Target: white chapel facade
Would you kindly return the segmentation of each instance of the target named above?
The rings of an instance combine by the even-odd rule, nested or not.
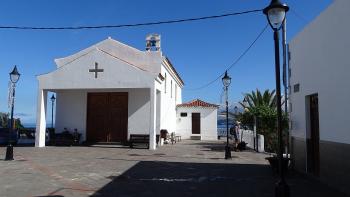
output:
[[[48,110],[48,92],[54,92],[57,98],[56,106],[55,127],[56,133],[62,132],[65,127],[71,131],[76,128],[82,135],[81,141],[96,142],[112,142],[117,141],[126,142],[131,134],[150,134],[150,149],[156,149],[156,137],[162,128],[172,132],[176,132],[176,106],[182,103],[182,90],[184,83],[169,59],[162,54],[160,47],[160,35],[154,34],[146,38],[146,51],[141,51],[110,38],[102,41],[75,54],[63,58],[55,59],[58,68],[52,72],[37,76],[39,82],[35,147],[45,147],[46,116],[52,110]]]

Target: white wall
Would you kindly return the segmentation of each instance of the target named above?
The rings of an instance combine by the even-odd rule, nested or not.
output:
[[[239,134],[240,139],[241,137],[242,136],[242,141],[246,142],[248,147],[252,149],[256,148],[253,146],[255,145],[256,147],[256,141],[254,133],[254,131],[248,130],[246,130],[240,129]],[[257,134],[258,142],[258,152],[265,152],[264,145],[264,135]],[[243,134],[243,137],[242,135]]]
[[[291,57],[290,65],[291,69],[291,76],[290,80],[292,91],[290,96],[292,107],[291,117],[292,123],[292,136],[306,138],[306,101],[305,97],[312,94],[318,93],[319,105],[320,140],[344,143],[350,143],[349,127],[350,117],[348,114],[350,107],[348,103],[350,100],[350,80],[349,76],[350,72],[349,56],[350,38],[349,40],[350,30],[349,20],[350,16],[350,1],[346,0],[336,0],[332,5],[322,13],[291,41],[290,45]],[[293,93],[293,85],[299,83],[300,85],[300,92]]]
[[[177,126],[176,133],[181,135],[182,139],[190,139],[191,136],[201,136],[201,140],[217,140],[217,108],[192,107],[178,107],[176,113],[177,111],[177,119],[176,117]],[[201,129],[201,133],[200,135],[196,134],[192,134],[192,113],[200,113]],[[182,117],[179,115],[183,112],[187,113],[187,117]]]
[[[63,128],[67,128],[68,130],[73,131],[76,127],[82,134],[82,141],[86,140],[86,130],[87,96],[87,92],[128,92],[128,137],[130,133],[135,134],[149,134],[150,122],[149,123],[150,111],[150,89],[100,89],[98,90],[62,90],[57,92],[57,99],[56,124],[55,128],[57,133],[63,131]]]
[[[160,129],[164,129],[168,130],[169,134],[171,132],[175,132],[176,130],[176,105],[182,103],[182,90],[181,85],[176,82],[175,77],[165,65],[163,65],[162,64],[161,73],[165,78],[160,85],[159,88],[161,91],[161,98],[160,125]],[[177,95],[175,95],[175,87],[177,87],[177,92],[176,90]],[[173,87],[171,89],[171,83]],[[171,92],[172,89],[172,94]]]
[[[55,127],[56,133],[60,133],[66,128],[71,131],[74,131],[75,127],[82,135],[82,140],[85,141],[86,137],[86,130],[87,96],[86,92],[77,90],[75,91],[71,91],[67,90],[67,91],[56,92],[56,106]]]
[[[158,76],[143,70],[136,67],[131,64],[109,55],[97,49],[95,49],[87,55],[81,57],[66,65],[62,66],[50,73],[38,76],[39,84],[39,89],[57,90],[58,89],[88,89],[111,88],[149,88],[154,86],[154,79]],[[88,71],[95,67],[95,62],[97,62],[100,69],[104,69],[104,72],[98,73],[98,77],[96,79],[94,73]]]

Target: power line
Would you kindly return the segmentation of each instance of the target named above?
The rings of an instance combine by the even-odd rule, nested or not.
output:
[[[291,13],[294,14],[297,18],[306,23],[308,23],[308,21],[304,16],[300,14],[294,9],[290,9]]]
[[[268,25],[268,23],[257,36],[254,40],[244,52],[228,67],[224,70],[226,71],[226,70],[228,71],[240,61],[247,53],[255,44],[259,39],[265,31],[267,29]],[[224,72],[218,76],[213,80],[206,84],[197,88],[189,89],[185,89],[183,90],[191,91],[195,91],[200,90],[209,86],[215,82],[219,79],[224,75]]]
[[[181,19],[177,19],[165,21],[160,21],[141,23],[129,24],[113,25],[109,25],[87,26],[77,26],[55,27],[45,27],[23,26],[0,26],[0,29],[10,29],[31,30],[74,30],[89,29],[93,29],[114,28],[133,27],[146,26],[157,25],[166,24],[179,23],[186,22],[203,20],[219,18],[231,16],[241,15],[246,14],[259,12],[263,11],[260,9],[256,9],[254,10],[250,10],[246,11],[229,13],[225,14],[208,16],[193,18]]]

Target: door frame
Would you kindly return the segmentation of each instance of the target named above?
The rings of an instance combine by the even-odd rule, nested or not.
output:
[[[319,103],[318,94],[314,94],[306,96],[306,118],[307,122],[306,133],[306,147],[307,163],[306,168],[307,172],[316,176],[319,176],[320,170],[320,150],[319,146],[320,142],[319,116]]]

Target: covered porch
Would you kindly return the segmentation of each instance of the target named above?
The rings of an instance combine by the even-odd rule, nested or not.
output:
[[[131,134],[145,134],[150,135],[149,146],[150,149],[156,149],[156,135],[159,134],[160,118],[160,91],[153,88],[111,88],[107,89],[43,89],[39,91],[35,147],[45,147],[46,126],[49,121],[46,117],[51,117],[51,105],[47,101],[51,95],[49,92],[56,93],[56,98],[55,123],[54,127],[56,133],[60,133],[66,129],[70,131],[77,130],[81,135],[80,142],[124,142],[128,141]]]

